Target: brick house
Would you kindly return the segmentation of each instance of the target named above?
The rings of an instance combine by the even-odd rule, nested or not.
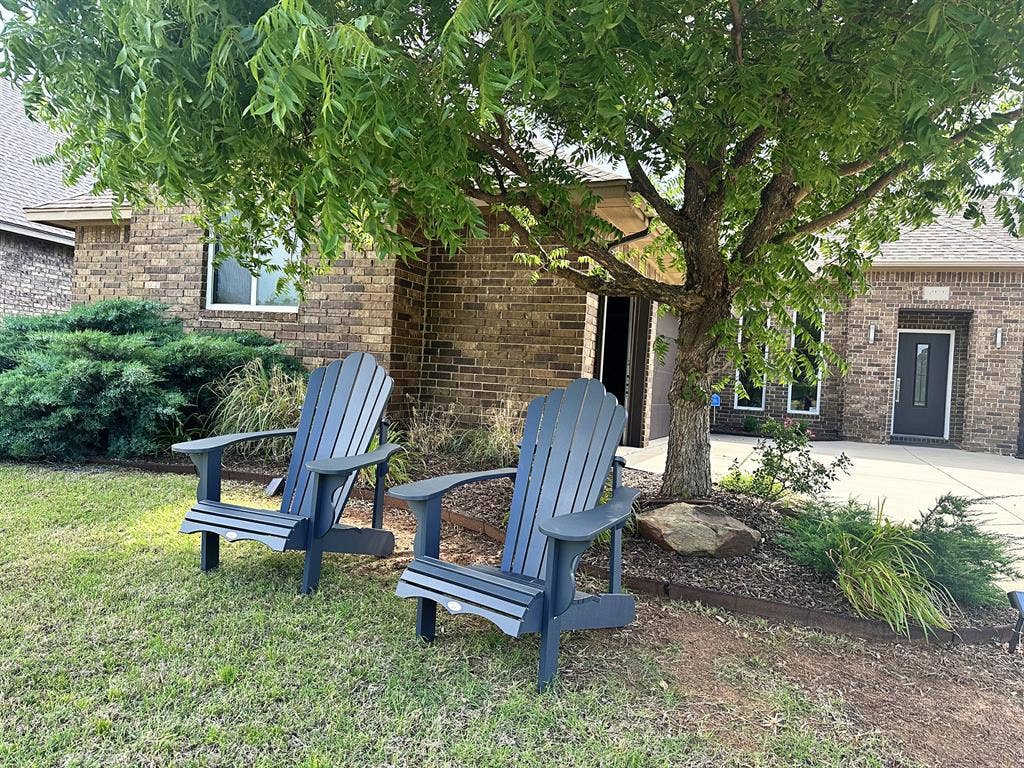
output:
[[[59,165],[37,165],[34,159],[52,153],[56,139],[46,126],[29,120],[24,112],[20,95],[10,84],[0,80],[0,146],[4,147],[4,157],[0,167],[0,317],[15,314],[35,314],[67,308],[71,293],[71,268],[75,236],[66,229],[28,220],[23,211],[25,207],[70,194],[62,181]]]
[[[899,241],[886,245],[870,271],[868,292],[849,301],[842,313],[824,318],[822,333],[848,363],[847,374],[783,386],[743,379],[747,397],[741,399],[733,385],[724,390],[714,419],[719,427],[741,430],[764,417],[804,419],[824,436],[871,442],[947,444],[973,450],[1024,456],[1024,242],[1006,233],[989,207],[985,226],[978,227],[959,217],[941,218],[932,226],[905,233]],[[724,371],[734,382],[743,372]]]
[[[312,367],[356,349],[374,353],[397,379],[393,410],[400,415],[413,400],[453,404],[468,422],[507,402],[519,403],[579,376],[597,376],[623,401],[630,413],[625,443],[640,446],[667,434],[671,357],[659,365],[651,349],[656,335],[674,336],[674,317],[659,317],[652,302],[625,298],[599,298],[548,278],[531,285],[529,268],[513,263],[511,239],[492,226],[488,237],[470,242],[454,257],[424,242],[423,260],[412,264],[378,260],[372,253],[350,252],[308,287],[301,302],[294,294],[276,294],[273,270],[254,277],[233,261],[213,266],[214,249],[181,210],[118,211],[116,224],[109,199],[77,196],[28,209],[29,220],[75,231],[76,249],[71,280],[72,302],[124,296],[150,298],[169,303],[189,328],[252,329],[276,338]],[[952,218],[909,234],[886,249],[870,274],[870,292],[849,302],[842,313],[824,318],[824,334],[850,365],[847,377],[825,376],[784,386],[745,380],[746,400],[728,385],[713,416],[717,428],[737,429],[768,416],[792,416],[811,422],[822,436],[881,442],[907,440],[947,443],[975,450],[1016,453],[1022,445],[1022,369],[1024,354],[1024,245],[993,224],[977,229]],[[630,202],[625,180],[593,168],[593,186],[602,198],[600,212],[626,233],[642,231],[647,223]],[[733,381],[744,373],[727,371]]]

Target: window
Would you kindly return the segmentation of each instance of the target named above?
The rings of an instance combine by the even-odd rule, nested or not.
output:
[[[791,343],[798,361],[793,372],[793,380],[788,389],[788,413],[795,414],[817,415],[820,410],[821,380],[820,362],[807,338],[816,338],[820,344],[823,337],[823,317],[813,320],[794,312],[794,323],[796,327],[791,337]]]
[[[740,410],[750,410],[763,411],[765,407],[766,374],[762,373],[759,379],[754,371],[748,368],[736,369],[735,375],[734,400],[734,408]],[[766,318],[759,314],[741,316],[738,340],[741,349],[744,343],[743,332],[744,326],[750,327],[754,324],[766,322]],[[766,355],[767,349],[762,347],[762,355]],[[745,396],[741,395],[741,389],[745,391]]]
[[[930,344],[926,343],[918,343],[916,347],[913,404],[914,406],[923,407],[927,406],[928,371],[930,352]]]
[[[278,293],[278,284],[283,274],[282,269],[292,254],[282,246],[276,247],[269,256],[270,264],[255,275],[242,266],[233,258],[226,258],[215,266],[216,257],[220,249],[219,242],[210,243],[208,253],[207,308],[232,310],[295,312],[298,308],[298,294],[293,284],[282,286],[282,291]]]

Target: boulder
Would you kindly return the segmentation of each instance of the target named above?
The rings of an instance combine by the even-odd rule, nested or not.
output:
[[[762,538],[760,532],[730,516],[713,504],[695,504],[683,502],[676,502],[644,513],[637,518],[640,534],[667,550],[674,551],[682,555],[694,555],[718,557],[746,556],[757,548]]]

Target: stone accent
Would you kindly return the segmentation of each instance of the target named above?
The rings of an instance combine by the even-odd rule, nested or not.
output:
[[[71,271],[73,247],[7,232],[0,230],[0,317],[11,315],[35,315],[59,311],[67,308],[70,302],[71,290]]]
[[[756,549],[761,540],[761,533],[725,513],[715,505],[678,502],[645,512],[637,518],[640,534],[664,549],[683,555],[722,557],[744,556]]]

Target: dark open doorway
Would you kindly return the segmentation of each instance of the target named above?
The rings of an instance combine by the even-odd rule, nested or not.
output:
[[[651,341],[650,330],[652,307],[650,301],[625,297],[601,297],[599,304],[597,339],[594,376],[625,406],[629,415],[624,440],[624,445],[639,446],[643,444],[645,427],[645,400],[647,393],[647,375]]]

